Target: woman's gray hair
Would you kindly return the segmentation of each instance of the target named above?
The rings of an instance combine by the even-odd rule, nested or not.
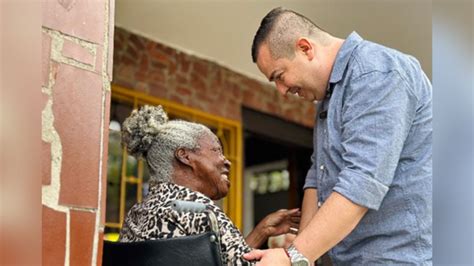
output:
[[[168,121],[168,116],[161,106],[152,106],[146,105],[138,110],[134,110],[128,118],[124,122],[122,128],[122,145],[126,146],[128,153],[138,158],[142,158],[146,160],[150,173],[152,179],[162,182],[172,182],[173,163],[175,151],[180,148],[184,148],[194,150],[199,148],[198,140],[205,134],[212,134],[209,128],[201,124],[179,120]]]

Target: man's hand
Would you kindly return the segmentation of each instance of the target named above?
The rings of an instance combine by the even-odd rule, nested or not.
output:
[[[274,249],[260,250],[256,249],[246,254],[244,254],[244,258],[249,261],[258,260],[257,264],[255,265],[260,266],[287,266],[291,265],[290,260],[283,249],[279,248],[278,249]]]

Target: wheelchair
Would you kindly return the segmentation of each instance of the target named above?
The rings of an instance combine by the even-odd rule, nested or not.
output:
[[[195,235],[186,236],[166,239],[150,240],[138,242],[120,242],[104,241],[102,266],[144,266],[161,265],[184,266],[222,266],[222,260],[220,246],[220,236],[216,216],[210,211],[206,211],[206,204],[177,200],[172,203],[172,208],[179,212],[206,212],[210,223],[211,231]]]

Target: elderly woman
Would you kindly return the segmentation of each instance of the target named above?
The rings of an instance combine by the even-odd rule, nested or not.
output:
[[[175,200],[182,200],[205,203],[216,214],[221,236],[221,251],[223,264],[233,265],[245,262],[241,256],[253,248],[257,248],[271,236],[289,232],[290,228],[298,226],[300,215],[299,209],[277,211],[269,215],[244,239],[239,231],[228,217],[212,200],[218,200],[226,196],[230,187],[229,176],[230,163],[225,157],[217,137],[204,125],[179,120],[169,121],[166,114],[161,107],[144,106],[139,110],[134,110],[123,124],[122,135],[122,141],[130,154],[146,160],[151,177],[148,196],[142,202],[134,205],[130,210],[125,220],[120,237],[120,241],[127,242],[176,237],[203,233],[210,229],[204,214],[198,213],[179,213],[171,209],[170,203]]]

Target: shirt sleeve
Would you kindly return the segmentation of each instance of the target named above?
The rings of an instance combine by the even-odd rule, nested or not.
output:
[[[417,100],[398,72],[381,72],[375,71],[363,75],[352,81],[350,85],[345,88],[342,111],[342,126],[341,135],[343,167],[338,177],[338,181],[333,189],[355,203],[368,208],[378,210],[392,182],[406,138],[409,132],[416,109]]]

